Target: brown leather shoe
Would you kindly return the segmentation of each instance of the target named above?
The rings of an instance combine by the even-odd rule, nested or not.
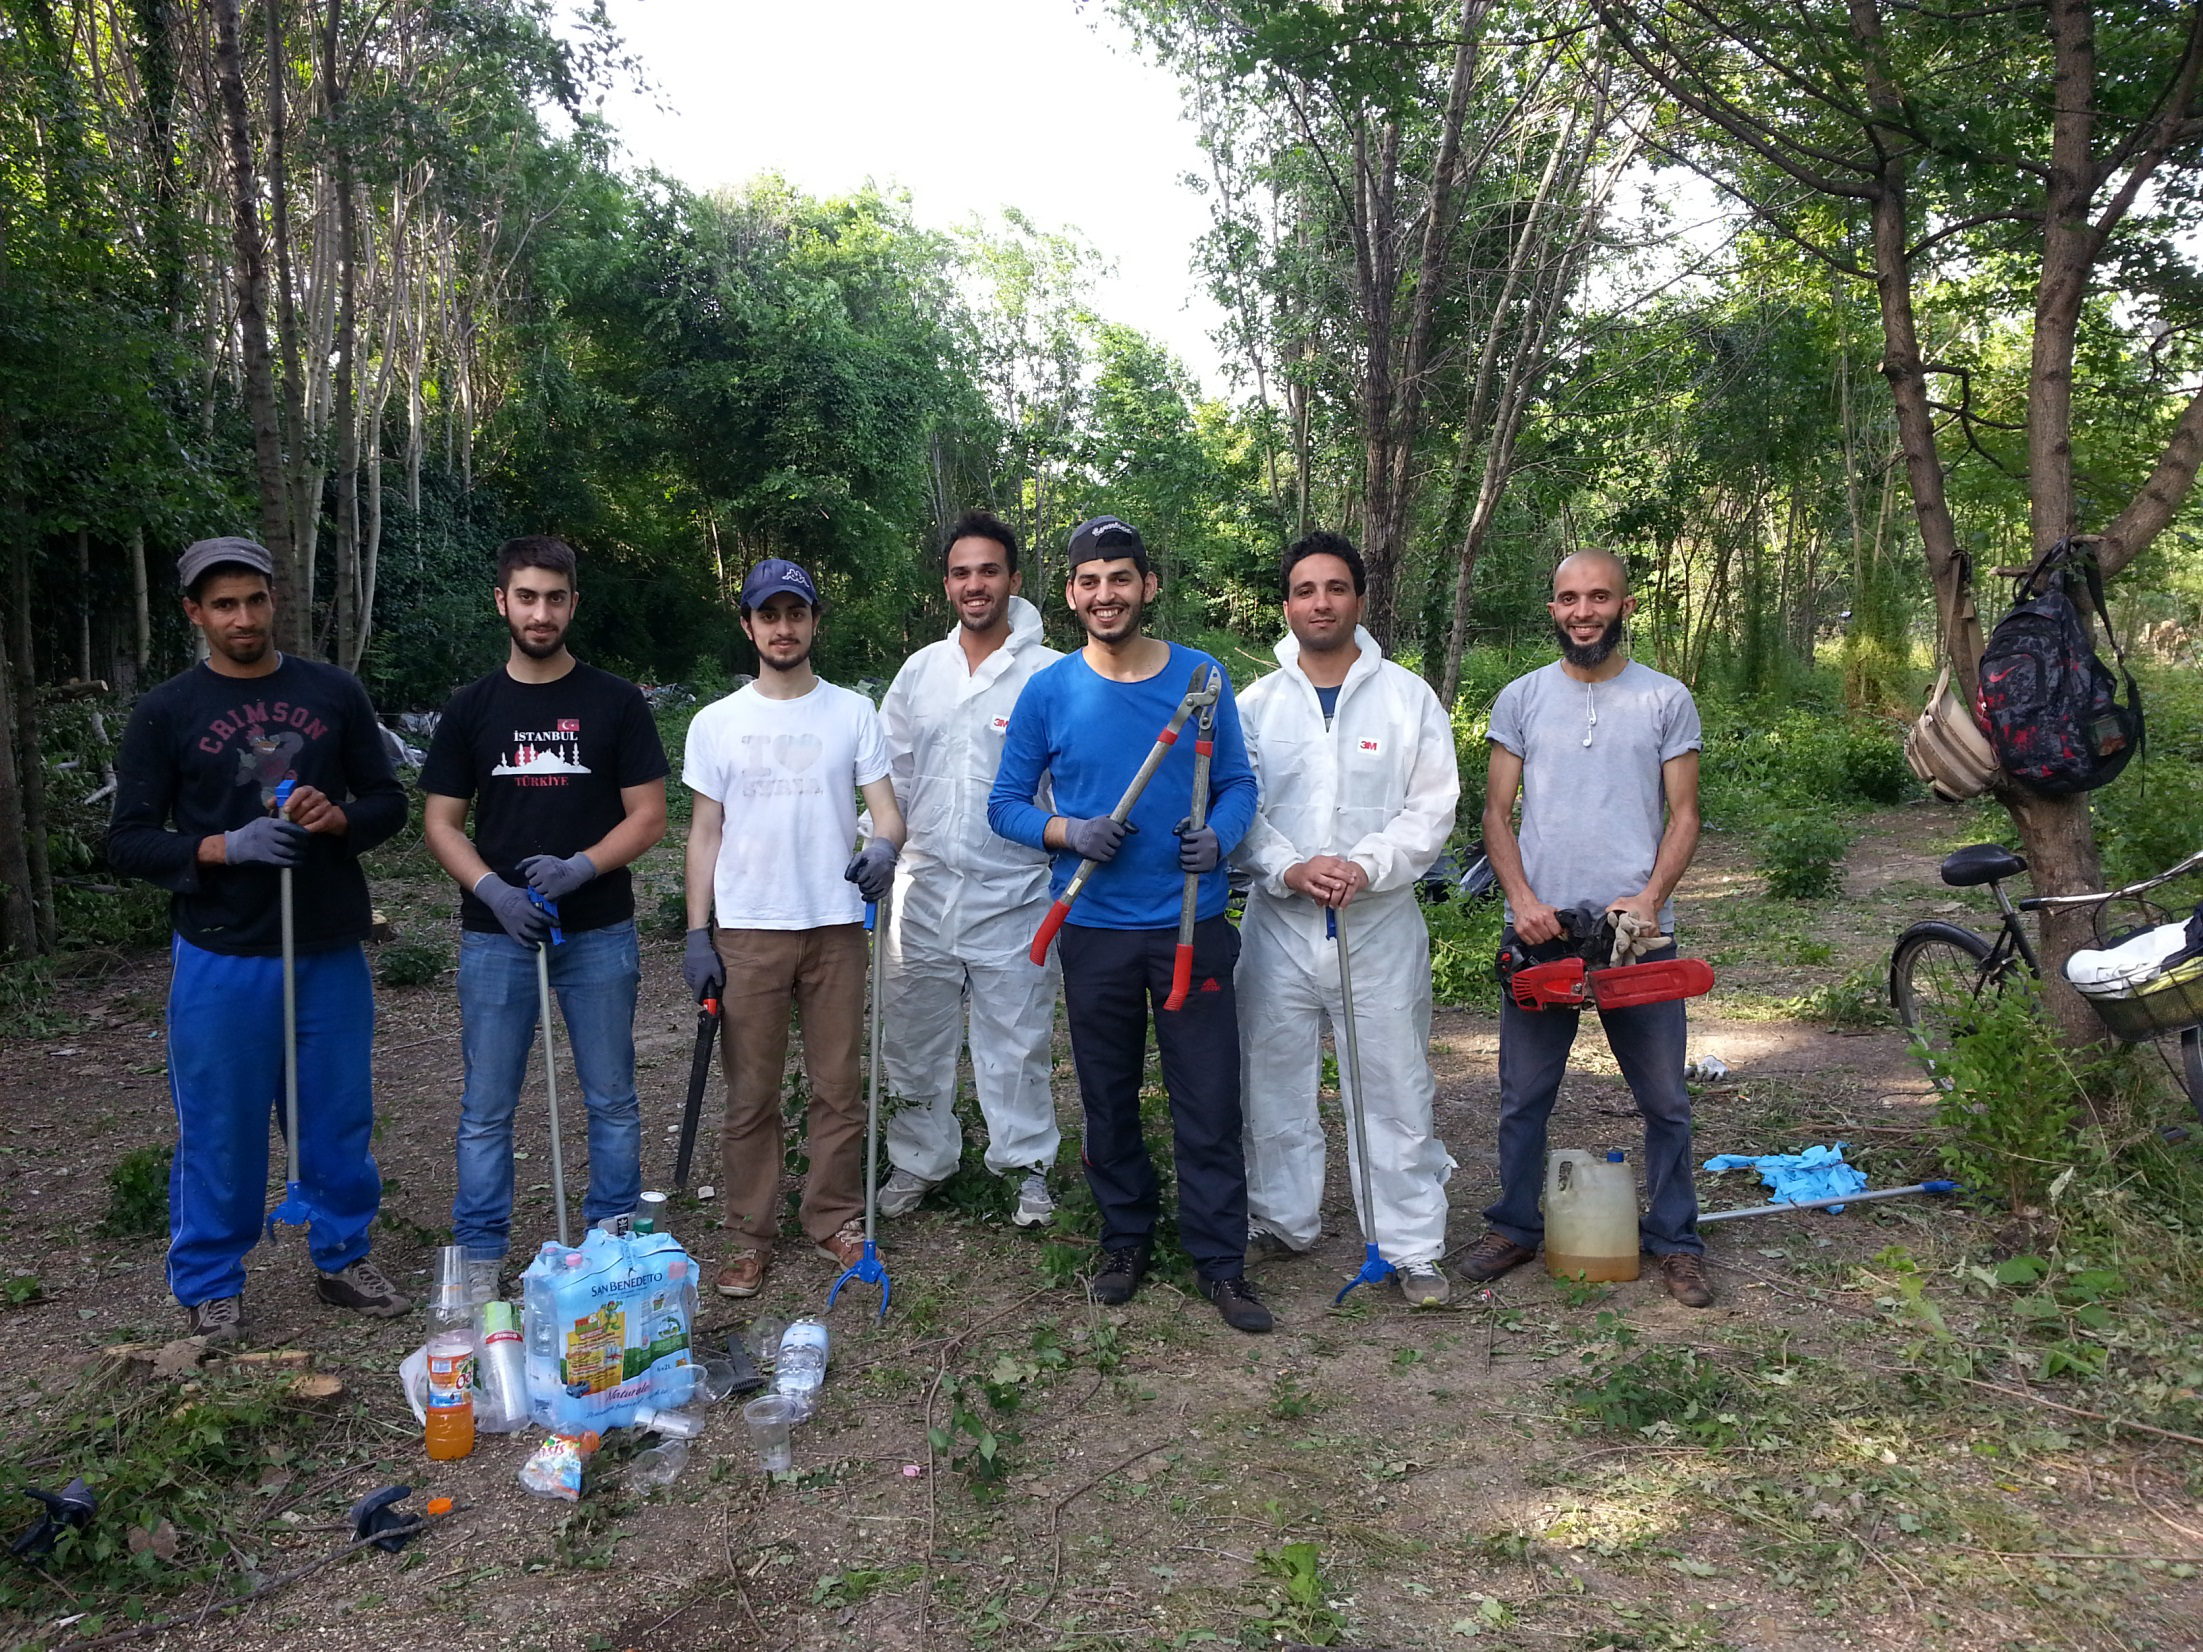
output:
[[[755,1295],[761,1289],[770,1261],[770,1253],[763,1249],[747,1249],[733,1253],[715,1279],[715,1288],[719,1294],[734,1298],[745,1298]]]
[[[817,1246],[819,1254],[836,1263],[838,1267],[846,1270],[861,1260],[864,1246],[864,1228],[861,1221],[852,1219]]]
[[[1690,1252],[1677,1252],[1661,1256],[1660,1263],[1663,1279],[1669,1294],[1684,1305],[1696,1308],[1710,1306],[1714,1300],[1703,1254]]]
[[[1456,1268],[1463,1278],[1475,1282],[1488,1282],[1535,1258],[1537,1250],[1518,1244],[1495,1230],[1488,1230],[1460,1259]]]

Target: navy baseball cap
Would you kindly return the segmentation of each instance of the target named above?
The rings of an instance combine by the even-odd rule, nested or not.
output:
[[[273,581],[274,565],[270,553],[255,541],[239,536],[227,536],[197,541],[188,546],[178,558],[177,571],[179,585],[187,589],[208,569],[220,565],[237,565],[257,572]]]
[[[795,593],[814,609],[820,607],[820,600],[810,576],[800,565],[786,559],[770,558],[754,566],[744,580],[740,602],[742,609],[754,611],[779,594]]]
[[[1143,575],[1151,571],[1144,541],[1137,530],[1113,516],[1103,515],[1087,520],[1074,529],[1069,541],[1068,566],[1073,570],[1085,561],[1131,559]]]

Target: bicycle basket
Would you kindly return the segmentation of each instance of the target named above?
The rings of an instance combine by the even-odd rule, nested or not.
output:
[[[2203,1023],[2203,957],[2174,957],[2184,948],[2184,925],[2167,923],[2120,938],[2110,949],[2078,951],[2068,963],[2066,975],[2114,1036],[2128,1042],[2144,1042],[2158,1035]]]

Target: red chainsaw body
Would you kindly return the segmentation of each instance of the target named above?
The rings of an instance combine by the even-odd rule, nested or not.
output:
[[[1590,971],[1582,958],[1566,958],[1550,962],[1523,965],[1513,970],[1507,986],[1518,1006],[1526,1010],[1580,1009],[1588,1002],[1603,1010],[1616,1010],[1704,995],[1715,984],[1711,967],[1702,959],[1677,958]]]

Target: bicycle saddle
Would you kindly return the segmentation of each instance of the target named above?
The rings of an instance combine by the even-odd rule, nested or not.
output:
[[[1943,860],[1940,871],[1943,883],[1955,887],[1972,887],[1990,883],[2027,872],[2027,863],[2023,858],[2004,846],[1995,844],[1975,844],[1956,850]]]

